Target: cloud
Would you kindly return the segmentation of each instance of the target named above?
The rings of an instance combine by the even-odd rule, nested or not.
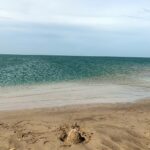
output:
[[[124,1],[114,0],[113,2],[109,0],[106,2],[99,0],[89,1],[91,0],[75,0],[77,1],[71,0],[54,0],[56,1],[48,0],[19,0],[21,1],[16,0],[10,1],[12,0],[6,0],[1,3],[0,16],[1,20],[5,18],[11,21],[18,22],[35,23],[50,24],[56,24],[76,26],[85,26],[95,28],[116,28],[121,29],[119,28],[140,27],[144,27],[149,25],[149,18],[140,12],[142,8],[145,8],[148,4],[146,1],[142,2],[139,0],[135,1],[135,0],[131,1],[127,0],[126,2]],[[138,21],[138,19],[144,19],[144,22]],[[148,8],[143,11],[148,12],[149,10]]]
[[[100,0],[62,0],[18,0],[6,0],[1,2],[0,17],[0,53],[13,53],[36,54],[38,53],[43,54],[49,54],[92,55],[116,55],[119,53],[125,54],[133,52],[133,49],[135,55],[137,50],[141,52],[145,51],[145,55],[149,51],[150,43],[149,45],[150,25],[149,10],[142,9],[150,5],[150,1],[142,0],[144,1],[138,0],[108,0],[104,1]]]

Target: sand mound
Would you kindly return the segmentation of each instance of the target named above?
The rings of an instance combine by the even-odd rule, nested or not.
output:
[[[68,144],[72,145],[73,144],[88,143],[91,139],[92,132],[91,134],[83,131],[81,130],[79,125],[76,123],[70,127],[68,126],[64,126],[59,128],[58,131],[60,132],[59,137],[60,140],[65,143]]]
[[[67,141],[74,144],[76,144],[81,143],[85,141],[85,139],[77,129],[71,129],[69,133],[68,132]]]

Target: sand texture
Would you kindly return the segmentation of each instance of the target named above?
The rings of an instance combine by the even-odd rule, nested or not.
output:
[[[0,113],[0,150],[150,150],[150,101],[144,101],[131,104],[111,104],[87,105],[64,107],[58,108],[26,110],[19,111],[3,112]]]

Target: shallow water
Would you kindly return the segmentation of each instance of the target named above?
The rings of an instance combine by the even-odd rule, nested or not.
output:
[[[0,91],[0,110],[26,109],[32,108],[49,107],[53,107],[69,105],[81,104],[102,103],[133,102],[136,100],[150,97],[150,88],[144,87],[133,86],[125,85],[110,84],[92,83],[74,83],[68,82],[70,83],[59,83],[48,85],[25,86],[21,87],[19,86],[13,87],[9,87],[1,88]]]

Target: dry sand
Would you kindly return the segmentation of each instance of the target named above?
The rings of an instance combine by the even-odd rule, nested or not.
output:
[[[16,111],[4,112],[0,112],[0,150],[150,150],[150,101],[146,100],[148,101],[143,101],[132,104],[111,104],[85,105],[56,108],[52,108]]]

